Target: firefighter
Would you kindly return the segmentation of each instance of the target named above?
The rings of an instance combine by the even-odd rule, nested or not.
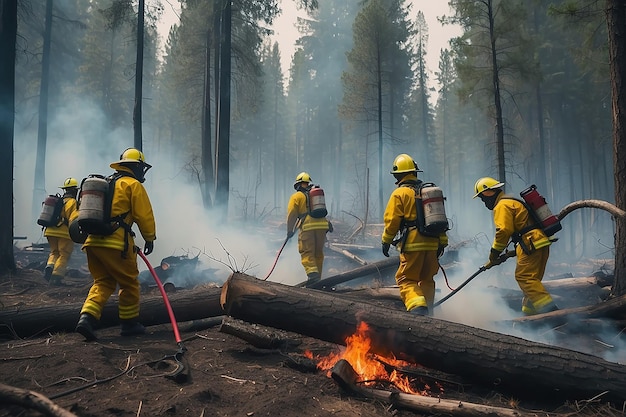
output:
[[[147,256],[153,251],[156,229],[155,220],[150,200],[143,185],[145,173],[152,167],[145,162],[144,154],[137,149],[129,148],[122,153],[120,160],[110,164],[111,168],[121,175],[115,182],[110,211],[111,217],[123,216],[122,224],[111,235],[101,236],[90,234],[82,247],[87,254],[88,266],[94,281],[81,310],[76,330],[89,341],[97,339],[94,331],[105,304],[119,285],[118,313],[121,324],[121,336],[144,334],[145,328],[138,320],[140,305],[140,285],[138,280],[137,249],[134,243],[132,227],[135,222],[145,242],[144,252]]]
[[[416,221],[418,217],[416,202],[416,194],[422,181],[418,179],[417,172],[422,172],[410,155],[400,154],[395,159],[390,173],[395,177],[397,187],[390,196],[384,215],[384,228],[382,236],[382,253],[388,258],[391,244],[395,244],[400,252],[400,264],[395,276],[401,298],[408,312],[419,315],[428,315],[434,305],[435,283],[433,278],[439,268],[438,258],[443,255],[444,249],[449,242],[445,232],[433,237],[423,235],[418,229]],[[393,240],[399,231],[402,236],[398,242]]]
[[[324,257],[323,251],[327,232],[332,232],[332,227],[329,221],[324,217],[316,218],[310,215],[309,208],[309,192],[311,188],[312,179],[308,173],[303,172],[297,175],[293,186],[296,191],[289,199],[287,210],[287,239],[291,238],[295,233],[295,228],[299,229],[298,240],[298,249],[301,256],[301,262],[307,276],[307,281],[306,286],[309,287],[321,280]]]
[[[59,225],[55,226],[50,226],[45,228],[44,235],[47,239],[50,247],[50,252],[44,272],[44,279],[52,285],[62,285],[67,270],[67,266],[74,248],[74,243],[70,238],[68,227],[69,219],[77,211],[77,203],[76,199],[78,190],[78,181],[74,178],[70,177],[65,179],[63,185],[59,187],[64,191],[63,197],[63,208],[61,212],[61,221]]]
[[[495,235],[485,267],[489,268],[500,263],[498,257],[511,241],[515,244],[515,248],[517,260],[515,272],[515,278],[524,295],[522,303],[522,312],[526,315],[530,315],[558,310],[551,296],[541,282],[543,278],[549,255],[549,248],[551,241],[541,229],[533,226],[533,221],[528,211],[520,201],[506,195],[503,191],[504,184],[491,177],[484,177],[477,180],[474,187],[474,198],[479,197],[488,209],[493,211],[493,215],[495,227]]]

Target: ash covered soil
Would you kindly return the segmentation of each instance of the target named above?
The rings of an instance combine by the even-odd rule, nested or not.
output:
[[[167,416],[424,416],[436,415],[400,409],[372,399],[358,398],[342,390],[326,372],[303,366],[298,360],[308,351],[320,356],[339,352],[339,346],[296,334],[290,334],[294,341],[287,350],[264,350],[255,348],[244,340],[221,332],[219,324],[201,329],[194,328],[186,323],[178,323],[186,352],[178,356],[185,368],[176,378],[172,376],[177,364],[172,355],[179,352],[171,324],[149,326],[145,335],[127,338],[120,336],[117,326],[98,330],[99,341],[89,343],[76,333],[46,333],[44,329],[38,336],[22,339],[5,327],[0,334],[0,384],[39,393],[75,415],[84,417]],[[12,310],[83,302],[91,283],[91,278],[78,270],[67,278],[64,287],[53,287],[44,282],[41,269],[20,268],[16,274],[0,277],[0,309]],[[432,396],[500,407],[515,407],[542,415],[624,415],[599,400],[566,404],[553,404],[522,402],[481,387],[462,386],[440,382],[441,387],[430,391]],[[0,392],[0,416],[41,416],[38,411],[8,403]],[[412,382],[420,388],[439,384],[417,378]],[[158,291],[141,294],[144,299],[161,296]],[[392,392],[394,387],[378,386]],[[389,308],[399,308],[397,304],[390,303]]]

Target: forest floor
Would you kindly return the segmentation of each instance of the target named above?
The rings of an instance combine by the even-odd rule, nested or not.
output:
[[[305,357],[305,351],[321,356],[339,352],[339,346],[293,333],[294,344],[286,351],[256,349],[242,339],[221,332],[218,325],[200,329],[180,323],[182,342],[186,350],[181,353],[170,324],[148,327],[145,335],[134,337],[121,337],[117,326],[98,330],[98,341],[89,343],[76,333],[44,333],[25,339],[5,331],[0,348],[0,384],[38,393],[74,415],[83,417],[200,416],[395,416],[399,417],[444,415],[399,409],[377,400],[358,398],[342,389],[323,371],[293,366],[293,357]],[[43,279],[42,271],[23,265],[14,275],[0,276],[0,309],[5,310],[82,303],[89,289],[91,281],[84,268],[76,268],[61,287],[49,286]],[[429,384],[440,388],[432,391],[426,381],[416,379],[411,382],[424,390],[426,395],[498,407],[513,408],[540,416],[623,416],[623,411],[603,402],[601,398],[551,404],[511,398],[485,388],[450,385],[443,383]],[[10,416],[33,417],[43,415],[37,411],[9,403],[0,389],[0,417]],[[175,358],[180,358],[185,370],[176,377],[170,375],[176,368]],[[157,291],[141,294],[143,298],[161,297]],[[396,303],[388,302],[389,308],[402,308]]]

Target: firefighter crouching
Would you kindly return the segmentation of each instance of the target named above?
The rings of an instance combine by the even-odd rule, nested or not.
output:
[[[506,195],[503,191],[504,184],[493,178],[483,177],[476,181],[474,189],[475,194],[473,198],[479,197],[488,209],[493,211],[493,216],[495,227],[495,235],[489,256],[489,260],[485,266],[489,268],[497,263],[499,255],[507,246],[510,240],[516,244],[516,252],[517,262],[515,272],[515,278],[524,295],[521,311],[526,315],[538,314],[558,310],[551,296],[541,282],[543,278],[549,256],[549,247],[552,242],[540,228],[533,226],[533,220],[522,202]]]
[[[295,233],[295,228],[299,229],[298,240],[298,249],[301,256],[301,262],[307,276],[307,288],[321,280],[324,258],[324,247],[327,232],[332,232],[332,226],[326,218],[327,213],[322,192],[318,199],[314,194],[320,191],[319,187],[313,187],[310,175],[306,171],[297,175],[294,184],[295,193],[289,199],[287,210],[287,238],[291,238]]]
[[[449,242],[445,232],[432,236],[427,236],[419,232],[417,222],[418,216],[416,194],[423,183],[417,178],[417,172],[421,172],[412,157],[406,154],[400,154],[395,159],[390,173],[395,177],[397,187],[390,196],[384,215],[384,230],[382,236],[382,251],[385,256],[389,257],[389,249],[399,231],[402,235],[396,245],[400,253],[400,264],[395,276],[401,298],[408,312],[420,315],[428,315],[434,305],[435,283],[433,278],[439,267],[438,259]]]

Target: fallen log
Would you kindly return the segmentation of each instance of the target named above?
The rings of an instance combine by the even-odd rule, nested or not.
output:
[[[331,372],[331,376],[341,388],[350,393],[367,398],[374,399],[398,408],[406,409],[432,415],[439,415],[443,414],[461,417],[490,417],[494,416],[505,417],[536,417],[537,413],[529,413],[507,408],[477,404],[456,400],[450,400],[433,397],[389,391],[367,387],[357,386],[358,375],[347,361],[342,359],[337,362]]]
[[[0,311],[0,335],[10,334],[14,337],[24,338],[52,332],[73,332],[83,303],[73,303],[52,306],[29,308],[17,308]],[[189,290],[181,290],[168,296],[178,322],[194,320],[223,315],[219,302],[220,288],[212,287]],[[143,297],[141,301],[140,321],[145,325],[165,324],[170,322],[168,313],[163,300],[159,295],[151,298]],[[100,328],[115,326],[119,324],[117,300],[111,298],[104,308],[99,324]]]
[[[346,299],[330,293],[292,287],[260,280],[235,272],[222,287],[221,304],[227,314],[239,319],[298,333],[344,346],[346,338],[354,333],[359,322],[365,322],[370,327],[371,351],[384,356],[389,355],[448,373],[458,375],[471,382],[483,384],[515,395],[556,399],[589,398],[606,390],[611,400],[626,401],[626,367],[591,355],[425,316],[417,316],[404,312]]]
[[[262,349],[284,349],[298,345],[302,342],[290,336],[287,332],[277,329],[250,323],[230,317],[225,317],[220,327],[220,332],[237,337],[253,345],[254,347]]]
[[[75,414],[61,407],[43,395],[39,393],[32,391],[1,384],[0,385],[0,403],[5,407],[13,405],[16,405],[29,410],[34,410],[46,416],[53,417],[77,417]]]
[[[360,264],[361,265],[366,265],[369,263],[368,262],[356,255],[345,249],[342,249],[337,247],[336,248],[334,244],[329,244],[328,247],[329,249],[346,257]]]
[[[384,270],[398,267],[399,261],[398,257],[390,257],[390,258],[363,266],[355,269],[326,278],[311,286],[308,288],[331,290],[333,286],[342,283],[358,278],[373,274],[379,274]],[[303,287],[308,283],[305,281],[296,285],[296,287]]]
[[[563,324],[569,321],[596,318],[610,318],[614,320],[626,320],[626,295],[622,296],[616,297],[594,305],[560,310],[548,313],[534,315],[521,317],[511,320],[512,323],[519,324],[548,324],[553,326]]]

